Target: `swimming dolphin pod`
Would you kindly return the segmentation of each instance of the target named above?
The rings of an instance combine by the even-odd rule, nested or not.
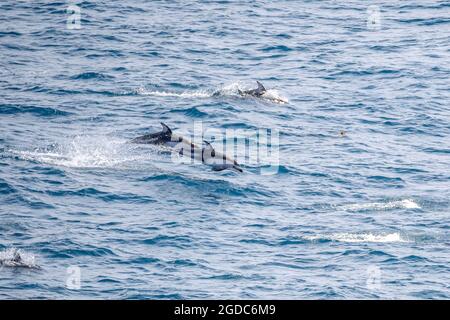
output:
[[[165,124],[161,122],[162,131],[148,134],[135,138],[130,141],[131,143],[142,144],[164,145],[172,148],[182,156],[189,156],[193,159],[200,161],[204,164],[212,167],[213,171],[220,171],[228,169],[239,172],[243,172],[243,171],[239,164],[233,159],[219,152],[217,152],[209,142],[204,141],[204,145],[200,146],[196,145],[183,137],[172,132],[172,130]]]

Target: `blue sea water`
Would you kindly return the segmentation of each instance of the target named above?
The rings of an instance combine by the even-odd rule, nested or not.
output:
[[[437,0],[371,1],[338,1],[177,1],[5,1],[0,2],[0,263],[0,299],[107,299],[202,299],[206,298],[291,299],[450,299],[450,2]],[[161,120],[176,132],[190,136],[195,121],[215,130],[271,128],[280,132],[278,173],[271,175],[260,175],[258,165],[243,165],[245,173],[215,172],[206,166],[174,163],[166,152],[125,143],[131,138],[160,129]],[[282,103],[239,96],[236,88],[251,88],[257,79],[289,103]],[[80,29],[68,25],[75,13],[68,7],[80,7]],[[22,253],[22,266],[8,265],[15,250]],[[78,274],[80,287],[71,285]]]

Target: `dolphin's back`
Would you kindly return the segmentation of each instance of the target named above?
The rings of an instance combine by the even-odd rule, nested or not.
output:
[[[172,133],[171,129],[166,125],[163,123],[161,123],[163,130],[160,132],[152,133],[141,136],[135,138],[130,141],[131,143],[144,144],[162,144],[171,141]]]
[[[150,143],[148,144],[155,143],[156,143],[159,137],[160,137],[160,133],[159,132],[157,133],[148,134],[141,136],[137,137],[131,140],[132,143],[138,143],[143,144]]]

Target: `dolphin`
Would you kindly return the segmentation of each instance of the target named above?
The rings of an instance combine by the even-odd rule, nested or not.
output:
[[[248,90],[243,91],[239,89],[238,90],[239,95],[243,96],[244,97],[249,96],[257,98],[260,98],[277,103],[283,104],[288,103],[288,99],[277,94],[276,91],[270,90],[266,90],[266,88],[258,81],[256,81],[258,86],[256,89]]]
[[[39,266],[35,266],[31,265],[25,261],[24,260],[20,250],[16,249],[15,248],[13,252],[11,258],[6,258],[0,259],[0,268],[1,266],[12,267],[19,267],[38,268],[39,270]]]
[[[258,87],[255,89],[243,91],[238,89],[238,93],[243,96],[244,96],[248,95],[256,97],[261,97],[264,93],[268,92],[267,91],[263,85],[258,81],[256,81]]]
[[[131,143],[142,144],[164,145],[175,149],[181,156],[189,156],[193,159],[200,161],[204,164],[212,167],[213,171],[221,171],[227,169],[233,170],[239,172],[244,172],[237,161],[219,152],[217,152],[209,142],[204,141],[204,145],[198,146],[185,138],[172,132],[172,130],[165,124],[161,122],[162,131],[148,134],[134,138],[130,141]]]

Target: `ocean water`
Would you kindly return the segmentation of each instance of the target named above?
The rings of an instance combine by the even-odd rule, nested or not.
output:
[[[450,299],[450,2],[436,0],[370,1],[321,1],[40,1],[5,1],[0,2],[0,299],[210,299],[215,298],[284,299]],[[167,123],[176,133],[191,136],[196,122],[219,132],[236,129],[252,132],[263,128],[279,131],[278,166],[274,174],[261,174],[264,163],[247,163],[238,155],[245,172],[215,172],[205,165],[176,163],[167,152],[156,147],[136,146],[126,142],[136,136],[160,130],[160,121]],[[274,97],[282,97],[287,103],[239,96],[236,90],[255,87],[255,80],[261,81]],[[20,252],[20,263],[11,263]]]

